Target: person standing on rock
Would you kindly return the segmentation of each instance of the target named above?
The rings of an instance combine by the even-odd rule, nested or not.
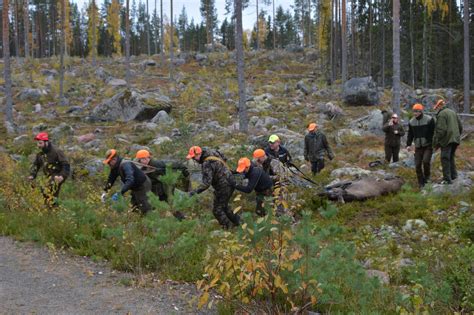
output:
[[[266,211],[264,207],[264,199],[268,196],[272,196],[273,183],[269,175],[262,168],[252,164],[250,160],[246,157],[239,159],[238,164],[236,171],[239,173],[243,173],[245,178],[248,179],[248,183],[246,186],[240,185],[236,185],[235,188],[237,190],[246,193],[250,193],[255,190],[256,196],[256,214],[260,216],[266,216]]]
[[[268,143],[268,147],[265,150],[266,155],[271,158],[279,159],[285,165],[292,162],[292,158],[289,152],[286,148],[281,145],[281,141],[279,137],[274,134],[269,137]]]
[[[37,146],[41,151],[36,156],[31,168],[30,175],[27,179],[32,180],[36,179],[39,170],[42,169],[47,179],[47,183],[40,189],[43,195],[47,206],[57,206],[57,199],[59,195],[61,187],[64,182],[70,174],[70,165],[66,157],[63,152],[50,143],[48,134],[45,132],[40,132],[33,138],[37,142]]]
[[[305,137],[304,152],[304,156],[305,160],[311,163],[311,168],[313,175],[318,173],[325,167],[324,160],[324,156],[326,152],[330,160],[334,159],[334,154],[331,149],[329,145],[326,137],[324,133],[320,131],[316,123],[310,123],[307,129],[309,131]]]
[[[240,218],[238,214],[234,214],[232,210],[229,207],[229,202],[234,190],[235,183],[232,173],[226,163],[224,156],[217,151],[213,151],[196,146],[192,146],[189,150],[188,155],[185,157],[189,160],[191,159],[201,165],[202,171],[202,184],[196,189],[189,192],[190,196],[204,192],[211,186],[214,188],[213,214],[221,226],[227,229],[240,225]]]
[[[399,123],[399,119],[398,114],[394,113],[389,121],[383,126],[383,130],[385,134],[385,141],[384,145],[385,153],[385,159],[388,164],[392,160],[393,164],[394,163],[399,161],[399,154],[401,142],[401,137],[403,137],[405,133],[403,126]]]
[[[413,150],[411,146],[414,142],[415,150],[415,162],[418,184],[421,189],[430,179],[430,168],[432,153],[433,151],[432,146],[433,134],[434,136],[435,120],[430,116],[423,113],[424,107],[422,104],[415,104],[412,108],[414,116],[409,122],[409,127],[407,139],[407,148],[409,152]]]
[[[433,140],[433,147],[435,151],[439,148],[441,148],[441,162],[443,174],[443,184],[451,184],[457,177],[457,172],[455,162],[455,153],[460,143],[463,129],[459,116],[452,110],[446,107],[444,100],[439,100],[434,107],[434,110],[437,111]]]
[[[123,195],[130,190],[132,196],[131,201],[134,208],[138,208],[143,215],[152,210],[152,208],[148,200],[147,193],[151,191],[151,183],[149,178],[130,160],[126,160],[118,155],[118,152],[114,149],[109,149],[106,154],[106,158],[102,163],[109,165],[110,171],[107,182],[102,195],[102,199],[104,202],[106,194],[114,184],[117,178],[120,177],[123,184],[119,193]],[[112,196],[113,201],[118,199],[118,192]]]

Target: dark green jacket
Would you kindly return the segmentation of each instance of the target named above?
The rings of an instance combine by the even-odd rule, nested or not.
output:
[[[460,144],[462,130],[463,130],[461,122],[458,115],[454,111],[450,109],[445,107],[439,111],[436,117],[436,123],[434,132],[433,143],[433,148],[440,147],[445,147],[452,143]]]
[[[40,153],[37,154],[35,160],[32,165],[30,175],[36,178],[39,170],[43,169],[44,174],[48,177],[58,176],[62,176],[64,180],[69,176],[70,172],[70,165],[66,157],[63,152],[48,142],[48,146],[42,149]]]
[[[313,162],[324,158],[325,151],[331,160],[335,157],[329,145],[325,134],[318,130],[319,131],[313,132],[309,132],[305,137],[304,152],[304,156],[305,160]]]
[[[402,136],[403,137],[405,133],[404,129],[401,123],[390,125],[387,123],[383,126],[383,130],[385,133],[385,145],[392,146],[390,147],[400,146],[400,141]],[[399,131],[396,134],[395,131]]]

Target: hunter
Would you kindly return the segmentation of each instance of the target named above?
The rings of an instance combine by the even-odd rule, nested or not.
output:
[[[190,196],[204,192],[211,186],[214,188],[213,214],[221,226],[226,229],[231,228],[240,224],[240,218],[238,214],[234,214],[232,210],[229,207],[229,202],[234,190],[235,182],[231,171],[227,165],[225,157],[220,152],[203,149],[198,146],[192,146],[189,150],[188,155],[185,157],[189,160],[191,159],[201,165],[202,171],[202,184],[196,189],[189,192]]]
[[[285,165],[292,162],[292,158],[289,152],[286,148],[281,145],[281,141],[279,137],[274,134],[269,137],[268,141],[268,145],[266,149],[265,150],[266,155],[271,158],[279,159]]]
[[[384,145],[385,155],[385,159],[388,164],[392,160],[393,164],[394,163],[399,161],[399,154],[401,142],[401,137],[403,137],[405,133],[403,126],[400,124],[398,114],[394,113],[389,121],[383,126],[383,130],[385,134],[385,141]]]
[[[53,145],[49,140],[49,136],[45,131],[37,134],[34,138],[40,151],[36,156],[31,168],[30,175],[28,179],[32,181],[36,178],[40,169],[42,169],[47,179],[47,183],[41,189],[46,205],[50,207],[53,206],[57,206],[57,199],[59,195],[61,187],[64,182],[70,174],[70,165],[64,153]]]
[[[160,177],[166,174],[167,167],[167,163],[163,161],[152,158],[151,153],[147,150],[138,150],[135,157],[138,162],[141,169],[150,179],[151,183],[151,190],[157,197],[158,195],[160,201],[168,201],[169,195],[173,193],[175,187],[166,187],[164,183],[160,181]],[[190,175],[188,170],[186,166],[178,162],[174,162],[170,164],[171,169],[180,172],[184,191],[190,191]]]
[[[455,162],[455,153],[461,141],[461,136],[463,129],[459,116],[452,110],[446,107],[444,100],[440,99],[433,108],[437,112],[433,140],[433,147],[435,151],[439,148],[441,148],[441,161],[443,176],[442,184],[451,184],[457,177],[457,172]]]
[[[256,214],[260,216],[266,216],[266,211],[264,205],[264,201],[265,197],[272,196],[273,184],[272,180],[268,174],[262,168],[252,164],[250,160],[246,157],[239,159],[238,164],[236,171],[239,173],[244,174],[244,178],[248,179],[248,182],[246,186],[240,185],[236,185],[235,188],[237,190],[246,193],[250,193],[255,190],[256,196]]]
[[[134,208],[138,208],[143,215],[149,212],[152,208],[148,200],[147,193],[151,191],[151,183],[149,178],[132,161],[120,157],[115,149],[109,149],[106,154],[106,158],[103,163],[110,166],[110,171],[107,182],[104,188],[104,194],[102,194],[102,200],[105,200],[106,193],[111,189],[118,177],[120,177],[123,184],[119,193],[122,195],[131,190],[131,201]],[[113,195],[112,199],[116,200],[119,197],[117,193]]]
[[[429,182],[430,178],[431,170],[430,171],[432,154],[433,152],[432,143],[435,125],[435,120],[430,116],[423,113],[424,105],[416,103],[412,108],[414,117],[409,122],[409,127],[407,139],[407,147],[408,151],[413,151],[412,144],[414,142],[415,150],[415,163],[418,185],[421,188]]]
[[[288,214],[289,211],[287,202],[289,198],[288,194],[288,190],[290,173],[289,169],[282,163],[277,159],[273,159],[267,156],[263,149],[256,149],[253,153],[253,162],[256,166],[261,167],[264,171],[271,179],[273,183],[273,194],[275,198],[276,211],[276,215],[279,216],[284,214]]]
[[[325,167],[324,158],[325,153],[327,153],[330,160],[334,159],[334,154],[330,147],[326,137],[324,133],[320,131],[316,123],[310,123],[307,129],[308,133],[305,137],[304,152],[304,156],[305,160],[311,163],[311,168],[313,175],[318,173]]]

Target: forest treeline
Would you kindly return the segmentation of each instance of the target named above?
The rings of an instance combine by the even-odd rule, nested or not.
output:
[[[290,9],[284,10],[277,0],[253,0],[244,2],[244,14],[255,14],[255,22],[252,29],[244,31],[243,41],[245,49],[279,49],[291,47],[314,47],[319,53],[320,64],[330,80],[336,80],[341,76],[342,58],[345,49],[348,76],[372,75],[381,86],[391,85],[392,75],[392,2],[385,0],[359,0],[348,2],[344,0],[295,0]],[[462,8],[455,0],[400,0],[400,39],[401,81],[415,87],[461,87],[463,82],[463,19]],[[201,0],[201,21],[196,21],[189,17],[185,6],[176,11],[172,28],[170,18],[163,14],[163,6],[169,7],[173,1],[153,0],[133,0],[130,4],[130,55],[168,53],[172,37],[175,52],[203,52],[217,46],[233,50],[235,46],[235,19],[230,8],[228,15],[218,17],[214,0]],[[65,0],[65,53],[70,56],[88,57],[95,52],[102,56],[125,55],[125,4],[118,0],[90,1],[81,8],[77,4]],[[10,2],[10,51],[12,56],[41,58],[60,54],[61,1],[45,0],[18,0]]]

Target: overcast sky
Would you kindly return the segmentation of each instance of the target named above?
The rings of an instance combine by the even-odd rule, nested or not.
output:
[[[174,0],[174,13],[175,17],[178,17],[184,5],[190,21],[193,17],[195,22],[201,22],[200,7],[200,0]],[[251,29],[256,19],[256,11],[255,0],[250,0],[250,5],[243,13],[243,25],[244,29]],[[225,0],[215,0],[219,20],[219,24],[225,19]],[[289,5],[293,4],[294,0],[275,0],[275,5],[276,9],[280,4],[285,10],[291,6]],[[163,10],[165,15],[169,17],[170,7],[170,0],[163,0]],[[259,10],[266,10],[268,15],[272,13],[272,6],[265,7],[261,5],[262,0],[259,0]],[[73,2],[78,4],[81,9],[85,3],[90,2],[87,0],[70,0]],[[155,5],[155,0],[149,0],[149,10],[153,12]],[[158,8],[157,9],[159,13],[160,0],[156,0]],[[103,1],[98,0],[99,4]],[[140,1],[144,2],[147,0],[141,0]],[[130,4],[131,6],[132,0],[130,0]],[[134,0],[138,2],[138,0]]]

